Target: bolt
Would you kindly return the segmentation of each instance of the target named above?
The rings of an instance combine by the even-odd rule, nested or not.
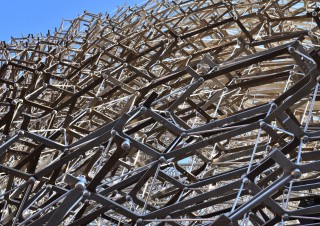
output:
[[[199,84],[200,83],[204,82],[204,78],[202,77],[198,79]]]
[[[86,189],[83,193],[84,198],[85,197],[89,197],[90,196],[90,192],[87,190]]]
[[[162,155],[159,159],[160,162],[162,163],[166,163],[167,161],[165,157],[163,156]]]
[[[111,133],[112,136],[114,136],[118,134],[117,131],[112,129],[110,133]]]
[[[76,183],[75,188],[77,190],[84,191],[86,187],[85,188],[85,184],[81,181],[78,181],[80,182]]]
[[[295,48],[291,46],[289,46],[288,49],[289,53],[291,53],[295,52]]]
[[[180,138],[183,138],[187,136],[187,133],[183,132],[182,132],[180,136],[182,137]]]
[[[271,103],[271,108],[273,109],[277,108],[277,104],[275,103]]]
[[[105,80],[108,80],[109,76],[108,74],[104,74],[103,77]]]
[[[36,181],[35,177],[30,177],[28,181],[32,183],[34,183]]]
[[[122,142],[121,147],[122,149],[126,151],[128,151],[130,149],[131,145],[129,140],[127,139],[126,139]]]
[[[287,215],[286,213],[282,215],[283,220],[289,220],[289,218],[288,213]]]
[[[136,222],[138,225],[141,225],[143,221],[140,217]]]
[[[259,120],[259,124],[260,128],[264,128],[266,125],[266,124],[263,120]]]
[[[147,110],[147,108],[145,107],[141,107],[140,111],[141,113],[145,113]]]
[[[299,169],[295,169],[291,172],[291,176],[295,179],[299,179],[300,178],[302,174],[300,170]]]
[[[66,148],[62,151],[66,154],[69,154],[69,150],[70,149]]]
[[[15,100],[12,100],[11,104],[13,105],[17,105],[18,103],[18,99],[13,99]]]
[[[305,144],[308,143],[309,139],[308,140],[308,136],[302,136],[301,140],[303,141],[301,142]]]
[[[244,180],[243,181],[244,185],[246,185],[250,184],[250,180],[246,177],[242,179]]]

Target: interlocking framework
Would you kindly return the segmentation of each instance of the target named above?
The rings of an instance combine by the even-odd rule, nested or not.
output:
[[[320,30],[319,9],[316,1],[199,0],[195,1],[149,1],[139,6],[119,8],[114,14],[96,15],[86,12],[74,20],[64,20],[59,29],[45,35],[12,38],[9,43],[2,42],[0,48],[1,116],[0,177],[1,215],[0,224],[5,225],[186,225],[320,225],[320,154],[318,141],[320,137],[318,81],[320,64],[319,47]]]

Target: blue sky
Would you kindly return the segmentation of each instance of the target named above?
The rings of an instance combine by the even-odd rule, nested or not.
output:
[[[111,13],[118,6],[123,6],[126,1],[127,6],[132,6],[144,2],[144,0],[2,0],[1,2],[0,25],[0,40],[9,41],[10,37],[21,37],[21,35],[36,34],[40,32],[46,34],[48,30],[53,31],[55,27],[59,27],[62,20],[62,18],[69,19],[73,19],[84,12],[84,10],[94,13],[103,13],[107,12]]]

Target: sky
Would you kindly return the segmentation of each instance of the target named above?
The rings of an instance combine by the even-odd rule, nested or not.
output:
[[[123,6],[126,2],[127,7],[144,2],[144,0],[1,0],[0,27],[0,41],[9,41],[11,36],[14,37],[21,37],[23,33],[26,37],[29,34],[36,34],[40,32],[46,34],[48,30],[53,31],[55,27],[59,27],[63,18],[66,19],[73,19],[82,14],[86,10],[89,12],[99,14],[101,11],[104,15],[106,12],[111,13],[119,6]]]

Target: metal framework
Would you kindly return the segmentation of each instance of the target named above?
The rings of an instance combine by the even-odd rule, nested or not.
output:
[[[65,20],[55,32],[11,39],[9,43],[2,42],[0,46],[0,139],[0,225],[179,225],[209,225],[213,226],[232,225],[320,225],[320,97],[319,93],[320,69],[320,25],[318,1],[280,0],[205,0],[167,1],[150,0],[139,6],[118,8],[113,14],[97,15],[86,12],[74,20]]]

